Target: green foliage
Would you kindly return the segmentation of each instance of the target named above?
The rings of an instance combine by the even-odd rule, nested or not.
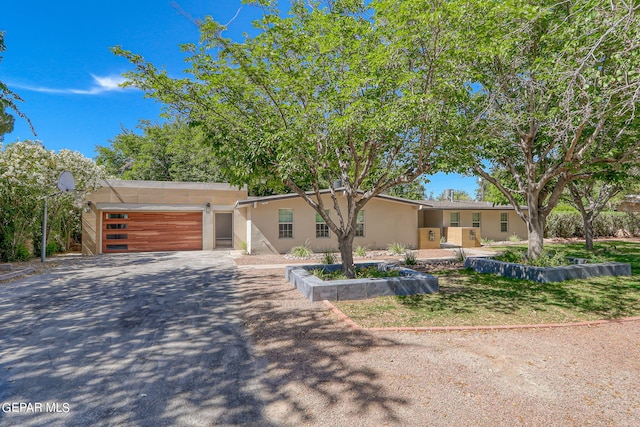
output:
[[[403,263],[406,265],[416,265],[417,263],[417,253],[414,251],[406,251],[404,255],[404,258]]]
[[[425,190],[422,182],[418,180],[413,182],[408,184],[402,184],[395,186],[388,190],[387,194],[397,197],[413,200],[425,200]]]
[[[59,248],[57,243],[55,242],[48,242],[46,246],[46,256],[50,256],[58,252],[59,252],[60,248]]]
[[[233,184],[268,187],[277,192],[285,188],[298,194],[322,216],[326,209],[319,190],[340,180],[340,196],[346,199],[348,208],[335,209],[335,216],[323,218],[338,240],[344,269],[352,274],[352,243],[356,215],[372,198],[398,185],[409,184],[428,172],[457,169],[460,157],[455,154],[462,141],[457,135],[455,120],[460,111],[452,100],[465,95],[467,79],[459,72],[460,44],[459,34],[452,26],[465,11],[448,5],[382,0],[370,3],[354,0],[309,2],[294,0],[287,14],[280,13],[273,3],[263,9],[263,17],[254,22],[255,30],[238,42],[224,36],[226,26],[209,18],[202,23],[199,44],[184,45],[191,79],[173,79],[138,55],[116,47],[113,52],[128,59],[136,66],[135,72],[126,74],[130,83],[166,105],[168,115],[177,114],[186,122],[203,130],[206,142],[224,167],[225,178]],[[331,194],[333,206],[340,206],[336,193]]]
[[[367,254],[367,248],[360,245],[358,245],[354,250],[354,254],[360,257],[365,257]]]
[[[635,236],[640,235],[640,215],[636,213],[610,212],[602,212],[599,216],[594,219],[593,224],[594,237],[615,237],[620,232]],[[545,232],[545,236],[551,238],[556,237],[561,238],[584,237],[584,224],[580,213],[576,212],[570,212],[554,211],[547,217]]]
[[[306,244],[300,246],[296,246],[292,248],[289,252],[289,255],[299,258],[309,258],[313,255],[313,251],[310,249],[308,241],[304,243]]]
[[[400,243],[396,242],[392,242],[394,243],[389,244],[387,248],[388,252],[395,255],[401,255],[405,253],[406,251],[406,247]]]
[[[520,249],[512,248],[508,248],[500,254],[494,257],[496,260],[505,262],[514,263],[522,263],[527,255]]]
[[[509,236],[509,241],[512,242],[520,242],[522,239],[516,234],[514,233]]]
[[[125,129],[111,141],[110,146],[100,146],[96,147],[97,152],[96,163],[105,167],[107,174],[123,179],[167,181],[212,182],[224,181],[223,169],[214,155],[211,148],[205,146],[206,135],[200,127],[188,125],[179,121],[170,123],[154,124],[147,121],[141,121],[138,126],[143,134],[138,134],[133,131]]]
[[[544,1],[536,3],[469,1],[468,11],[472,24],[467,26],[464,39],[476,47],[475,56],[467,59],[469,78],[474,84],[466,104],[462,109],[467,120],[467,135],[476,160],[473,170],[499,189],[509,202],[517,206],[525,202],[529,212],[519,209],[529,228],[529,255],[536,258],[542,245],[542,233],[546,216],[557,203],[568,183],[587,174],[612,170],[622,165],[636,163],[640,137],[640,118],[637,114],[637,89],[640,85],[639,10],[592,0],[580,2],[559,2]]]
[[[66,149],[56,153],[47,150],[40,142],[26,141],[7,145],[0,153],[0,233],[2,237],[0,245],[0,260],[15,260],[18,248],[26,245],[28,241],[40,242],[44,197],[48,199],[48,240],[57,239],[57,243],[64,249],[69,242],[80,237],[81,231],[81,205],[84,194],[97,188],[98,181],[104,177],[103,170],[81,154]],[[57,181],[59,174],[65,170],[71,171],[75,178],[77,191],[69,194],[58,194]]]
[[[15,251],[15,253],[14,257],[9,261],[28,261],[31,257],[32,255],[27,247],[23,245],[18,245]]]
[[[356,267],[356,278],[360,279],[363,278],[381,278],[398,277],[400,274],[398,270],[394,269],[390,269],[384,270],[380,269],[375,266],[371,266],[367,267]],[[310,271],[310,273],[323,280],[329,281],[334,280],[343,280],[347,279],[346,275],[340,270],[330,271],[318,268]]]
[[[336,262],[336,257],[332,250],[328,249],[324,251],[323,252],[321,262],[324,264],[335,264]]]

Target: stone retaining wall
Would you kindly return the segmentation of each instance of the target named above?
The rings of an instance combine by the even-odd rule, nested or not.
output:
[[[341,264],[332,264],[330,265],[305,265],[287,266],[285,272],[287,280],[295,286],[301,293],[312,301],[328,300],[333,301],[366,299],[380,296],[425,294],[438,292],[439,288],[437,277],[405,268],[389,267],[399,269],[401,277],[352,279],[324,281],[309,272],[314,269],[324,269],[330,271],[341,269]],[[362,267],[378,266],[378,263],[365,263],[356,265]]]
[[[464,268],[470,268],[477,272],[497,274],[506,277],[530,280],[542,283],[557,282],[574,279],[583,279],[591,277],[606,276],[631,276],[631,264],[613,262],[590,264],[578,264],[566,266],[554,267],[537,267],[505,262],[483,257],[468,257],[464,263]]]

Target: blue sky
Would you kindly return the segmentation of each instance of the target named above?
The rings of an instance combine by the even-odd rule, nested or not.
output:
[[[37,138],[49,149],[57,151],[66,148],[78,151],[93,159],[96,145],[107,145],[123,128],[134,129],[140,119],[157,121],[162,107],[150,99],[145,99],[139,90],[118,88],[122,73],[131,69],[129,62],[113,55],[109,48],[117,45],[141,55],[157,66],[163,66],[175,77],[186,67],[178,44],[197,41],[198,30],[188,17],[195,19],[210,15],[221,22],[233,21],[227,34],[232,37],[239,37],[251,28],[251,21],[260,15],[255,7],[241,5],[241,0],[150,0],[72,1],[60,2],[23,0],[5,2],[0,9],[0,31],[5,31],[5,50],[0,67],[0,79],[25,100],[18,106],[32,121],[38,136],[33,135],[24,120],[17,118],[14,132],[5,136],[5,143]],[[447,188],[462,189],[473,195],[476,178],[437,174],[425,190],[437,195]]]

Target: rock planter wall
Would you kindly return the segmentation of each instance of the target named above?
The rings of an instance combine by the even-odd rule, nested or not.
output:
[[[474,257],[468,257],[464,263],[464,268],[470,268],[477,272],[498,274],[505,277],[523,279],[544,283],[553,282],[557,282],[574,279],[583,279],[591,277],[606,276],[631,276],[631,268],[630,264],[620,263],[614,262],[591,264],[582,263],[568,266],[550,267],[537,267],[499,261],[490,258]]]
[[[380,296],[401,295],[426,294],[438,292],[439,288],[437,277],[406,268],[390,267],[400,271],[400,277],[380,278],[370,278],[324,281],[309,272],[314,269],[324,269],[330,271],[341,269],[341,264],[332,264],[330,265],[299,265],[286,267],[286,277],[301,293],[312,301],[328,300],[333,301],[366,299]],[[356,265],[362,267],[378,266],[378,263],[365,263]]]

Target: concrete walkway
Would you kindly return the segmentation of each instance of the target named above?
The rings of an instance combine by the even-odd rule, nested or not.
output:
[[[241,320],[232,282],[234,268],[229,254],[214,252],[184,252],[180,253],[128,254],[94,257],[83,260],[66,271],[56,271],[0,285],[0,426],[109,425],[164,426],[211,425],[271,425],[263,416],[260,384],[260,364],[253,356]]]

